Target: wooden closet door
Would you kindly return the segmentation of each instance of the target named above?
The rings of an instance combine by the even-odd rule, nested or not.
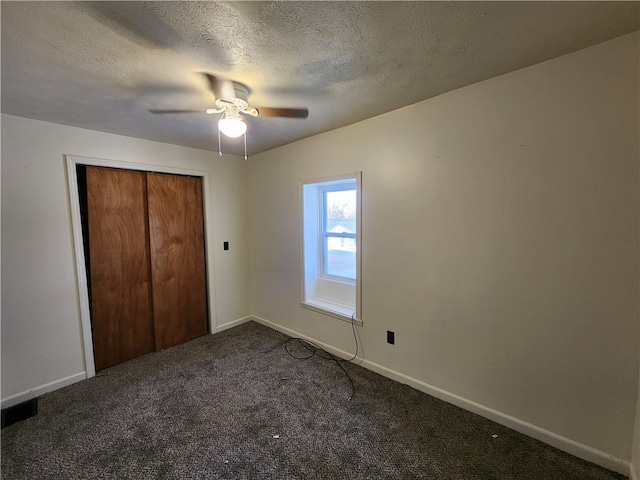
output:
[[[197,178],[164,174],[147,173],[149,223],[153,302],[154,325],[156,352],[203,335],[207,333],[207,311],[201,179]]]
[[[146,173],[98,167],[86,167],[87,181],[89,242],[91,273],[91,312],[95,365],[97,371],[154,351],[154,345],[148,227],[147,222]]]

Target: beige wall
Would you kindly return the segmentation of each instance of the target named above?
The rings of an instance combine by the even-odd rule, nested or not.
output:
[[[356,170],[363,171],[363,328],[359,329],[366,366],[399,378],[512,425],[595,461],[617,468],[633,459],[638,478],[640,432],[632,445],[639,373],[638,196],[638,33],[478,84],[364,122],[255,156],[248,163],[233,157],[218,158],[214,153],[2,115],[2,400],[43,391],[83,377],[84,365],[63,154],[209,171],[213,222],[211,226],[216,325],[223,327],[252,313],[283,330],[301,333],[346,352],[353,349],[349,324],[301,308],[299,180]],[[396,345],[386,345],[386,329],[396,331]],[[231,242],[231,251],[221,251],[224,240]],[[251,235],[251,271],[249,267],[249,228]]]
[[[609,467],[628,471],[638,382],[639,220],[638,175],[638,33],[449,93],[384,115],[249,158],[250,224],[252,235],[252,313],[284,331],[297,332],[344,351],[353,351],[351,328],[347,323],[301,308],[301,261],[299,179],[362,170],[363,328],[359,329],[366,365],[454,400]],[[396,345],[386,345],[386,330],[396,331]]]
[[[247,162],[237,157],[218,158],[215,153],[3,115],[2,124],[2,394],[3,404],[33,396],[30,392],[40,393],[83,378],[85,370],[68,196],[64,158],[65,154],[144,164],[178,167],[208,172],[212,199],[209,209],[213,221],[208,226],[208,235],[213,241],[208,247],[210,263],[214,270],[213,295],[216,303],[210,307],[217,327],[249,315],[249,287],[247,195]],[[222,251],[223,241],[229,240],[231,247],[229,251]]]

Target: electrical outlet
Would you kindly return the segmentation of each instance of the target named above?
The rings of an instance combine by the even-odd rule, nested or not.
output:
[[[392,344],[392,346],[395,342],[395,333],[392,331],[387,331],[387,343]]]

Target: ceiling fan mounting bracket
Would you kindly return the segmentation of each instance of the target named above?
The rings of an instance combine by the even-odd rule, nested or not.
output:
[[[248,102],[240,98],[233,99],[216,99],[215,103],[218,108],[223,110],[230,109],[236,109],[239,111],[244,111],[249,107]]]

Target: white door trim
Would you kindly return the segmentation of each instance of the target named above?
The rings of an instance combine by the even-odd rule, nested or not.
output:
[[[100,159],[69,155],[65,155],[74,250],[78,297],[86,375],[88,379],[95,376],[95,368],[86,269],[84,253],[81,217],[79,201],[76,167],[82,165],[108,167],[140,171],[187,175],[202,178],[206,273],[207,277],[207,292],[209,323],[209,332],[215,332],[214,286],[213,261],[210,257],[209,246],[213,244],[209,234],[208,225],[212,225],[210,203],[209,173],[205,171],[182,168]]]

